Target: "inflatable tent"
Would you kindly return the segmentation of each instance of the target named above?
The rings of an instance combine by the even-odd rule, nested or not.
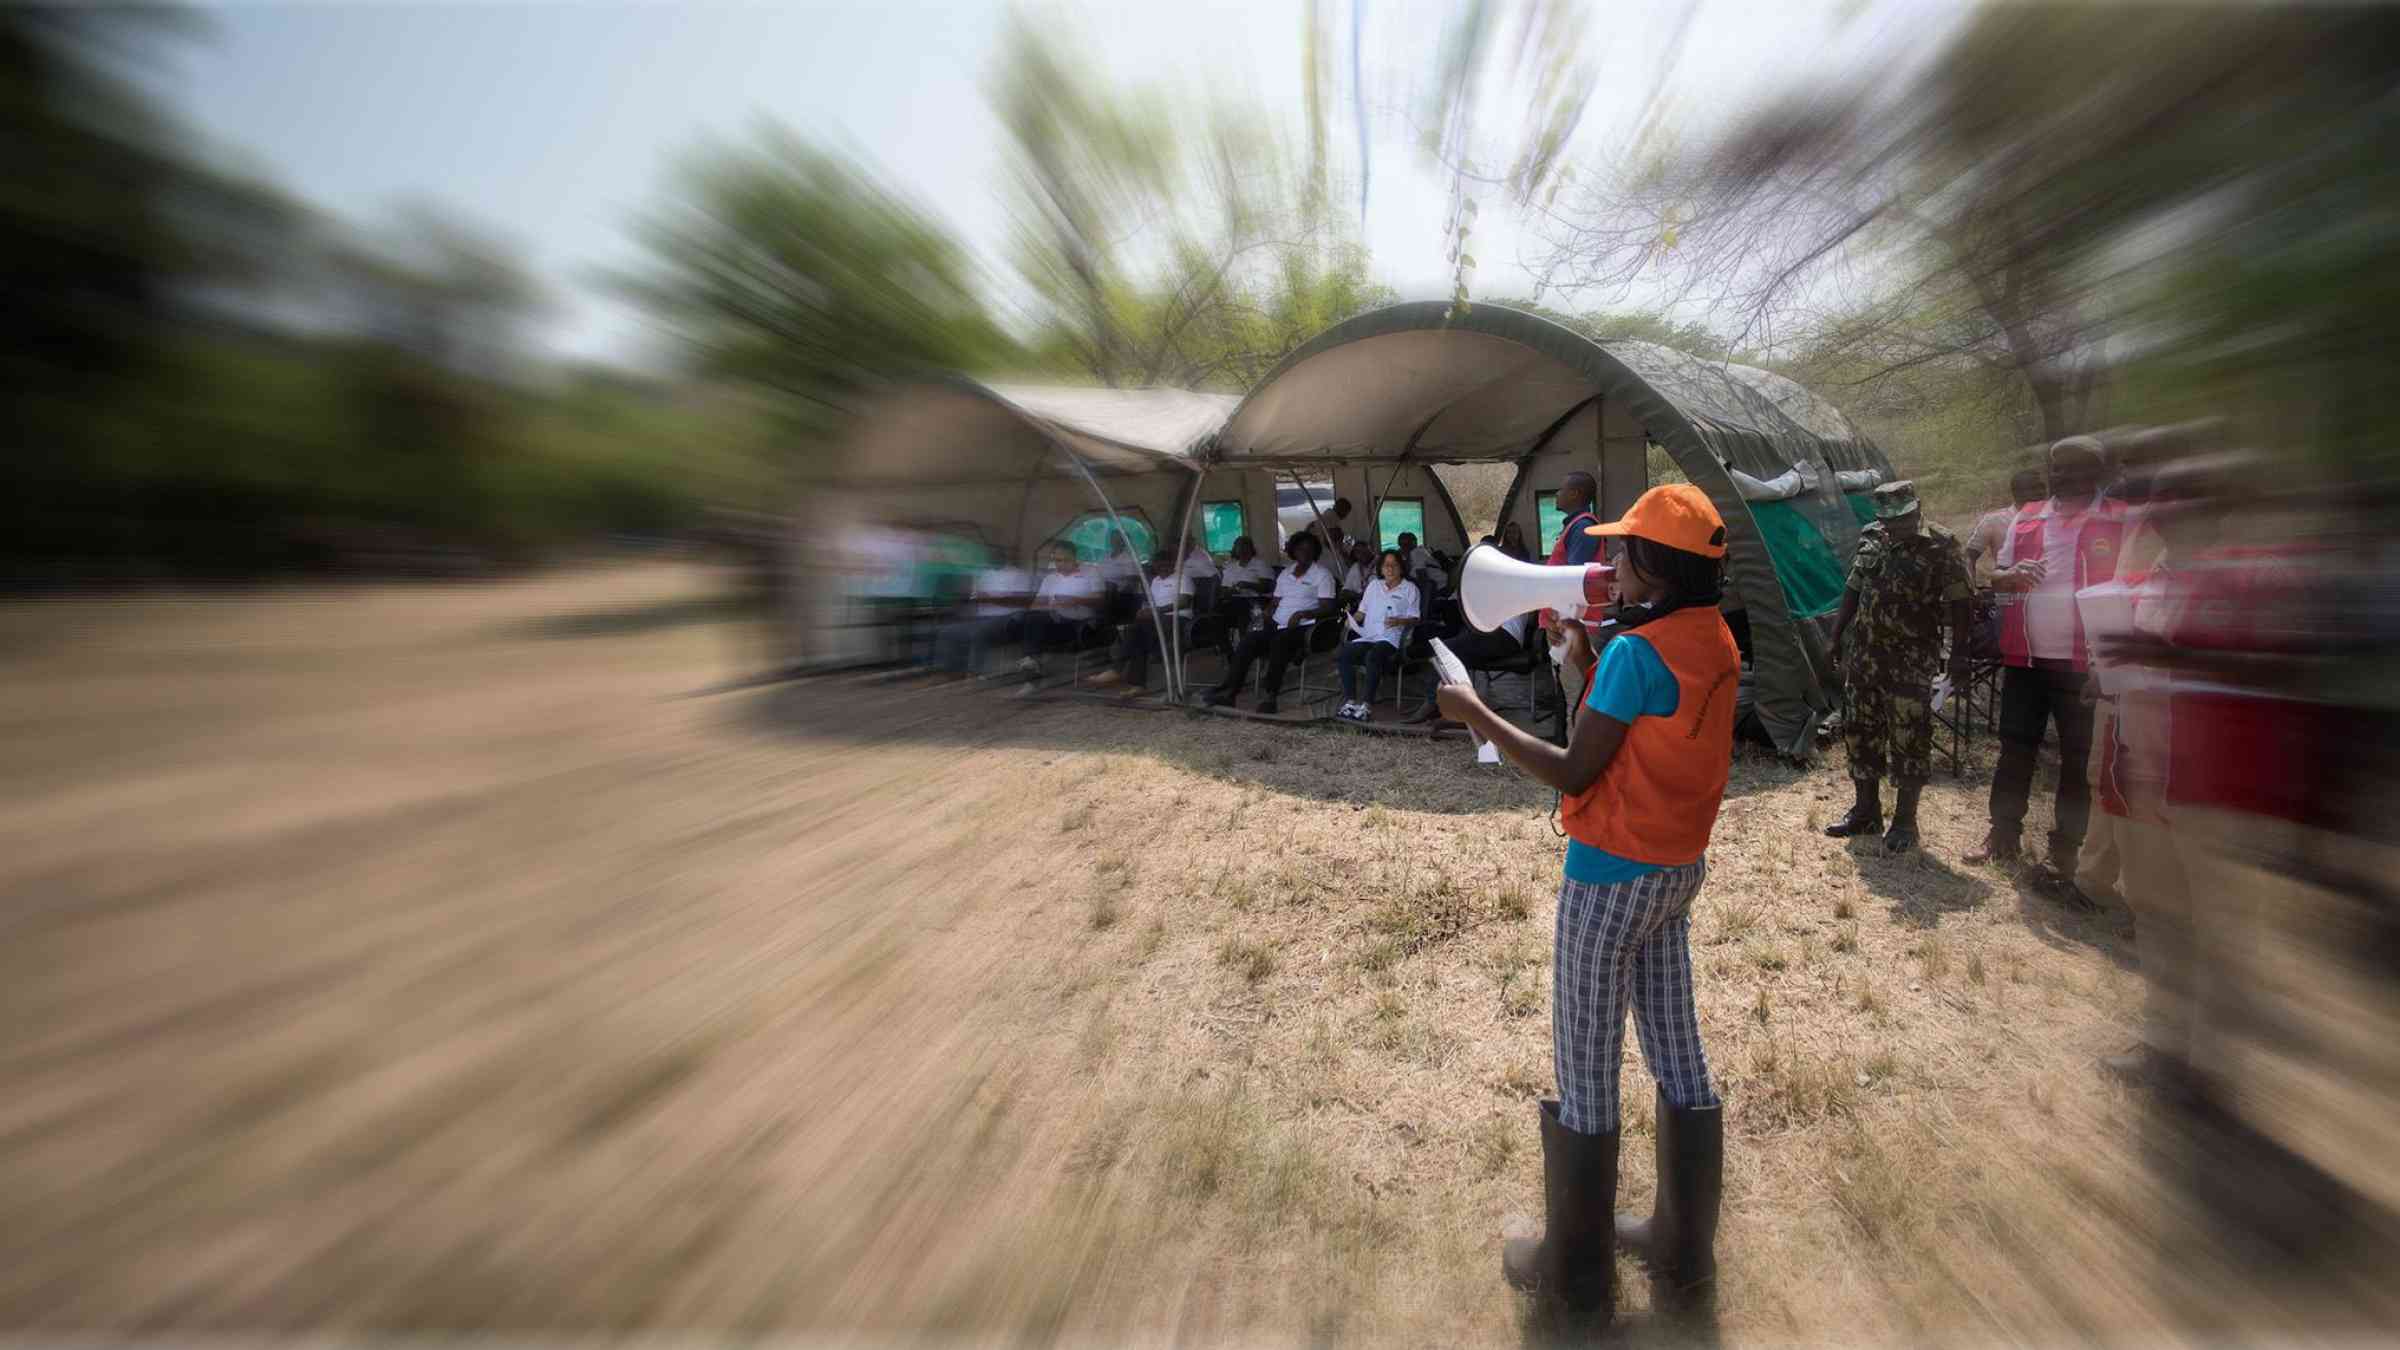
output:
[[[1386,543],[1404,529],[1454,556],[1472,542],[1433,465],[1512,464],[1516,470],[1499,521],[1522,520],[1543,549],[1560,524],[1550,500],[1567,473],[1580,468],[1598,477],[1602,515],[1619,513],[1648,486],[1649,448],[1656,446],[1716,503],[1729,529],[1728,608],[1747,616],[1753,704],[1760,728],[1782,750],[1805,753],[1815,724],[1832,706],[1823,642],[1864,517],[1864,487],[1892,472],[1887,458],[1827,403],[1773,372],[1696,358],[1646,342],[1597,342],[1539,316],[1486,305],[1456,316],[1434,301],[1399,305],[1352,318],[1309,341],[1242,398],[1180,391],[1043,388],[955,380],[895,386],[869,405],[837,464],[835,488],[862,518],[971,531],[993,549],[1023,560],[1048,539],[1126,532],[1138,553],[1200,536],[1217,552],[1241,533],[1274,556],[1278,486],[1325,482],[1357,506],[1349,527]]]

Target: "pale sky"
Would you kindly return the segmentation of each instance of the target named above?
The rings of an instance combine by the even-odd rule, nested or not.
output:
[[[627,224],[661,189],[677,152],[769,119],[848,150],[950,225],[992,272],[989,294],[1005,299],[1004,145],[983,96],[1006,8],[990,3],[883,2],[806,5],[205,5],[216,31],[188,52],[162,91],[223,152],[308,200],[352,219],[371,219],[405,199],[437,201],[513,242],[556,293],[544,343],[559,354],[641,363],[656,340],[645,318],[591,283],[596,271],[637,261]],[[1927,51],[1958,7],[1915,0],[1699,0],[1678,50],[1684,0],[1650,6],[1588,7],[1597,90],[1575,144],[1586,153],[1630,132],[1671,48],[1678,56],[1665,90],[1678,125],[1697,126],[1789,81],[1863,63],[1897,65]],[[1360,51],[1370,117],[1371,196],[1362,231],[1378,277],[1408,299],[1448,296],[1442,229],[1449,180],[1421,160],[1407,116],[1431,68],[1447,0],[1326,0],[1335,34],[1332,136],[1349,174],[1359,162],[1348,67],[1352,4],[1363,5]],[[1072,28],[1098,70],[1188,93],[1247,92],[1298,134],[1302,128],[1302,8],[1296,0],[1035,7]],[[1483,193],[1475,292],[1489,297],[1531,290],[1516,258],[1530,244],[1508,210]],[[1514,129],[1504,68],[1490,75],[1478,117],[1495,145]]]

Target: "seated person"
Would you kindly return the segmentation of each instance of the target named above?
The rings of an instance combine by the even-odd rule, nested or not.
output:
[[[1130,549],[1124,534],[1111,532],[1107,553],[1097,568],[1104,587],[1112,592],[1138,589],[1141,570],[1132,558]]]
[[[1499,628],[1490,632],[1479,631],[1461,621],[1454,632],[1444,635],[1442,639],[1470,672],[1492,669],[1514,662],[1526,654],[1528,640],[1542,641],[1533,626],[1533,614],[1525,613],[1503,620]],[[1431,722],[1440,715],[1437,700],[1439,683],[1437,679],[1428,681],[1427,695],[1423,703],[1402,722],[1411,726]]]
[[[1023,622],[1024,652],[1018,667],[1027,679],[1023,692],[1033,691],[1042,675],[1041,656],[1047,651],[1076,649],[1090,637],[1099,617],[1098,610],[1105,590],[1097,570],[1082,566],[1073,544],[1061,543],[1056,546],[1054,570],[1042,580]]]
[[[947,677],[960,678],[981,674],[989,645],[1021,637],[1026,610],[1032,601],[1034,584],[1030,575],[1003,556],[976,575],[964,616],[942,626],[935,635],[934,654],[936,668]]]
[[[1531,561],[1523,529],[1520,523],[1511,521],[1502,533],[1497,545],[1505,555],[1519,561]]]
[[[1372,703],[1385,668],[1399,662],[1407,632],[1422,619],[1419,589],[1403,575],[1402,557],[1397,549],[1386,549],[1377,558],[1378,577],[1368,583],[1353,616],[1357,622],[1356,637],[1339,648],[1337,662],[1344,701],[1337,710],[1336,717],[1361,723],[1370,719]],[[1357,685],[1357,667],[1363,662],[1366,668],[1363,695]]]
[[[1260,611],[1236,648],[1221,683],[1202,697],[1204,706],[1232,705],[1252,662],[1264,653],[1268,659],[1257,712],[1271,714],[1278,712],[1278,696],[1286,666],[1302,651],[1314,621],[1339,612],[1334,577],[1318,560],[1319,546],[1316,536],[1304,533],[1293,536],[1286,548],[1294,563],[1277,574],[1273,585],[1274,607],[1271,618]]]
[[[1377,568],[1376,554],[1362,539],[1352,543],[1338,589],[1339,599],[1346,610],[1355,608]]]
[[[1220,573],[1219,565],[1208,549],[1204,537],[1194,536],[1189,539],[1185,559],[1181,570],[1184,577],[1189,581],[1218,577]]]
[[[1190,578],[1175,571],[1172,553],[1163,549],[1154,554],[1147,568],[1147,593],[1141,610],[1124,625],[1120,635],[1117,666],[1092,677],[1091,684],[1102,687],[1125,683],[1129,694],[1138,694],[1145,688],[1152,656],[1161,654],[1162,634],[1172,634],[1193,592]]]
[[[1219,638],[1219,651],[1230,660],[1234,638],[1248,627],[1255,604],[1272,591],[1278,571],[1258,557],[1254,543],[1247,535],[1236,538],[1231,546],[1228,563],[1220,570],[1219,613],[1223,621]]]
[[[1418,584],[1421,594],[1430,596],[1441,593],[1447,584],[1447,574],[1432,551],[1419,543],[1417,538],[1412,532],[1403,532],[1398,537],[1397,546],[1406,562],[1406,570],[1409,578]]]

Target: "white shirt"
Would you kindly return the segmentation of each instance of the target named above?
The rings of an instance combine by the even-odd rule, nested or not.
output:
[[[2147,671],[2141,672],[2151,678],[2116,700],[2116,733],[2126,752],[2119,764],[2120,785],[2148,804],[2162,799],[2167,776],[2171,733],[2167,681]],[[2133,594],[2133,628],[2138,635],[2164,639],[2173,630],[2190,598],[2167,568],[2156,569]]]
[[[1006,616],[1018,612],[1014,606],[987,602],[993,600],[1021,600],[1033,592],[1033,583],[1029,573],[1015,567],[1003,565],[983,570],[976,578],[974,596],[977,602],[972,613],[984,617]]]
[[[1286,568],[1276,575],[1274,590],[1276,605],[1272,621],[1275,628],[1289,627],[1292,618],[1302,612],[1335,599],[1337,594],[1333,574],[1323,566],[1312,564],[1305,576],[1295,576],[1295,568]]]
[[[1357,632],[1360,640],[1384,643],[1399,647],[1406,637],[1406,629],[1391,626],[1391,619],[1421,617],[1420,590],[1411,582],[1403,579],[1396,588],[1390,588],[1381,576],[1366,584],[1359,607],[1362,619]]]
[[[2046,570],[2043,580],[2023,597],[2029,655],[2037,659],[2067,660],[2073,658],[2076,615],[2074,594],[2076,543],[2082,524],[2090,518],[2084,513],[2068,521],[2052,502],[2043,521],[2043,559]],[[2097,497],[2086,512],[2097,506]]]
[[[1071,575],[1054,571],[1042,581],[1036,599],[1041,606],[1055,609],[1060,617],[1077,622],[1088,622],[1094,615],[1094,603],[1102,594],[1103,584],[1097,570],[1083,566]]]
[[[1277,572],[1262,560],[1254,556],[1249,562],[1228,562],[1222,570],[1221,587],[1227,589],[1253,582],[1264,582],[1272,580]]]
[[[1423,574],[1433,584],[1438,586],[1446,582],[1446,573],[1427,546],[1420,544],[1410,554],[1407,570],[1413,575]]]
[[[1128,554],[1112,554],[1101,561],[1096,567],[1104,585],[1110,589],[1124,589],[1133,587],[1139,582],[1141,570]]]
[[[1353,562],[1344,571],[1340,589],[1343,593],[1363,594],[1367,584],[1367,572],[1365,566],[1359,563]]]
[[[1189,578],[1175,575],[1166,575],[1151,578],[1147,584],[1148,603],[1154,608],[1166,613],[1172,613],[1178,608],[1179,600],[1192,596],[1192,586]]]
[[[1216,577],[1219,573],[1219,568],[1212,555],[1203,547],[1195,545],[1187,554],[1182,567],[1183,574],[1189,577]]]

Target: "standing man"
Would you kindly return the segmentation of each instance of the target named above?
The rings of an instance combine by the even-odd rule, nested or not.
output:
[[[1990,830],[1983,846],[1966,861],[2015,865],[2022,857],[2021,835],[2037,758],[2049,725],[2056,723],[2062,759],[2044,880],[2060,886],[2072,877],[2088,824],[2093,707],[2085,698],[2089,656],[2074,597],[2077,590],[2113,579],[2127,528],[2124,506],[2100,495],[2107,460],[2102,445],[2091,437],[2077,436],[2058,441],[2049,452],[2050,499],[2018,513],[2011,527],[2003,565],[1992,581],[2007,600],[2002,611],[2001,751],[1990,794]]]
[[[1347,497],[1338,497],[1328,512],[1318,513],[1310,529],[1318,536],[1321,548],[1320,559],[1337,574],[1350,559],[1351,552],[1348,519],[1354,506]]]
[[[2000,566],[2010,530],[2017,515],[2046,496],[2046,479],[2040,468],[2026,468],[2012,475],[2010,482],[2012,505],[1987,512],[1977,520],[1965,544],[1965,560],[1972,581],[1983,559],[1990,558],[1995,568]]]
[[[1596,495],[1597,481],[1589,472],[1573,471],[1565,477],[1556,495],[1556,503],[1567,518],[1546,560],[1552,566],[1580,566],[1598,559],[1601,538],[1587,533],[1587,528],[1598,523],[1590,510]],[[1563,696],[1561,729],[1572,719],[1583,698],[1586,672],[1579,666],[1564,659],[1566,630],[1564,624],[1581,616],[1561,616],[1545,608],[1539,617]]]
[[[1954,535],[1924,521],[1913,481],[1899,480],[1873,489],[1876,520],[1862,532],[1832,639],[1833,660],[1844,676],[1844,741],[1857,798],[1846,816],[1824,830],[1829,837],[1843,838],[1883,831],[1879,782],[1887,769],[1898,785],[1895,808],[1885,842],[1887,852],[1903,852],[1918,843],[1917,802],[1931,771],[1932,736],[1931,683],[1940,660],[1945,619],[1951,644],[1948,671],[1953,687],[1964,687],[1970,592],[1967,568]]]

